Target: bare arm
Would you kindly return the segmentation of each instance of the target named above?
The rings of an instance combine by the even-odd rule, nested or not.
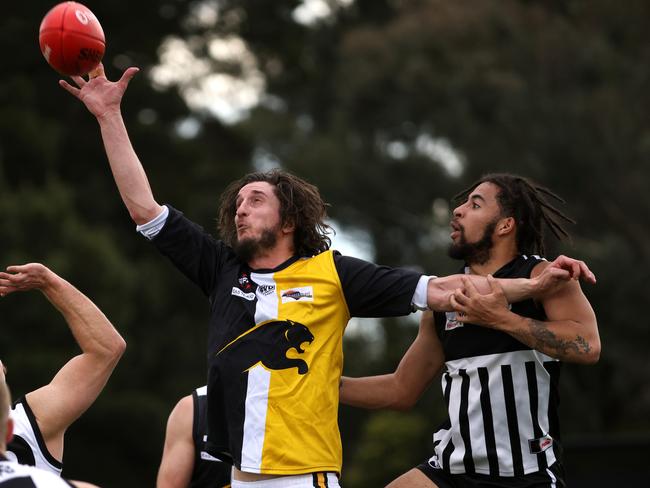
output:
[[[0,273],[0,294],[5,295],[17,291],[39,289],[56,308],[61,312],[82,352],[66,363],[54,377],[49,384],[27,394],[26,398],[34,413],[48,449],[57,459],[62,460],[64,432],[95,400],[102,390],[125,349],[126,345],[124,340],[101,311],[89,299],[73,286],[41,264],[33,263],[20,266],[9,266],[6,272]]]
[[[84,103],[87,108],[98,120],[108,160],[121,197],[135,223],[142,224],[148,222],[160,214],[162,208],[155,200],[144,169],[130,141],[121,113],[121,101],[129,83],[138,71],[138,68],[128,68],[118,82],[110,82],[105,76],[103,67],[101,64],[99,68],[88,80],[77,76],[72,77],[78,88],[62,80],[59,82],[61,86]]]
[[[554,294],[572,279],[581,279],[592,284],[596,282],[595,276],[589,269],[584,262],[564,256],[560,256],[543,268],[543,272],[534,275],[530,278],[502,279],[496,280],[500,286],[509,304],[531,298],[540,299],[546,296]],[[427,296],[429,308],[439,311],[450,311],[455,309],[450,303],[450,299],[457,290],[464,288],[468,279],[480,294],[486,294],[491,292],[491,287],[486,278],[482,276],[457,274],[430,280],[428,285]]]
[[[548,320],[541,321],[518,315],[508,309],[507,302],[499,283],[489,276],[490,293],[481,295],[471,283],[467,282],[465,292],[457,292],[452,299],[455,309],[462,314],[458,317],[459,321],[482,325],[506,332],[521,342],[552,357],[569,362],[592,364],[598,361],[600,353],[600,342],[595,314],[589,302],[584,295],[577,280],[572,280],[560,289],[542,298],[541,302]],[[538,275],[550,265],[541,262],[533,271],[532,276]]]
[[[435,330],[433,315],[431,312],[424,312],[421,319],[418,335],[405,354],[394,373],[384,375],[356,378],[342,377],[341,381],[340,396],[341,403],[357,407],[370,409],[387,408],[398,410],[405,410],[411,408],[417,401],[436,375],[441,369],[444,362],[444,354]]]
[[[162,458],[157,477],[157,488],[185,488],[189,485],[195,460],[194,442],[192,437],[193,415],[193,403],[192,396],[186,396],[180,400],[170,414],[167,425],[166,434]]]

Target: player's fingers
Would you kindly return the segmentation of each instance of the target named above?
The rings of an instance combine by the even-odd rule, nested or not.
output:
[[[460,288],[457,288],[451,296],[460,306],[465,306],[469,303],[470,299]]]
[[[100,62],[95,69],[91,70],[88,74],[89,80],[94,78],[101,77],[105,77],[105,72],[104,68],[103,63]]]
[[[458,312],[464,309],[464,308],[458,301],[455,296],[456,295],[451,295],[450,298],[450,303],[454,311]]]
[[[463,283],[466,293],[467,296],[471,297],[475,295],[479,294],[478,290],[471,279],[467,276],[461,276],[461,280]]]
[[[59,85],[74,96],[78,98],[79,96],[80,89],[72,86],[64,80],[59,80]]]
[[[135,67],[129,67],[129,68],[125,70],[125,71],[118,82],[119,84],[128,85],[135,75],[139,72],[139,68]]]
[[[497,279],[496,279],[490,274],[488,274],[486,278],[493,294],[503,294],[503,290],[500,284]]]

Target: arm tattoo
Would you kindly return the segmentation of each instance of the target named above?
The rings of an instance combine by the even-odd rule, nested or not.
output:
[[[534,348],[543,351],[555,351],[559,357],[565,357],[572,354],[587,354],[591,352],[591,346],[587,340],[578,334],[573,340],[566,340],[557,337],[555,333],[549,330],[545,322],[532,319],[528,319],[530,336],[535,340]]]

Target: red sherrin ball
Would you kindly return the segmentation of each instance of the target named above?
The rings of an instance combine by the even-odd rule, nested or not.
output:
[[[105,52],[105,38],[103,30],[95,15],[85,6],[76,2],[69,1],[58,4],[49,11],[42,20],[39,31],[39,41],[41,52],[49,64],[59,73],[70,76],[75,75],[84,75],[96,68],[100,62]]]

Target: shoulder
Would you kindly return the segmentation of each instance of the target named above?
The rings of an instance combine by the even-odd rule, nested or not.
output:
[[[186,432],[191,435],[191,429],[192,429],[194,413],[194,401],[192,395],[187,395],[179,400],[171,412],[168,419],[168,431],[177,432]]]

